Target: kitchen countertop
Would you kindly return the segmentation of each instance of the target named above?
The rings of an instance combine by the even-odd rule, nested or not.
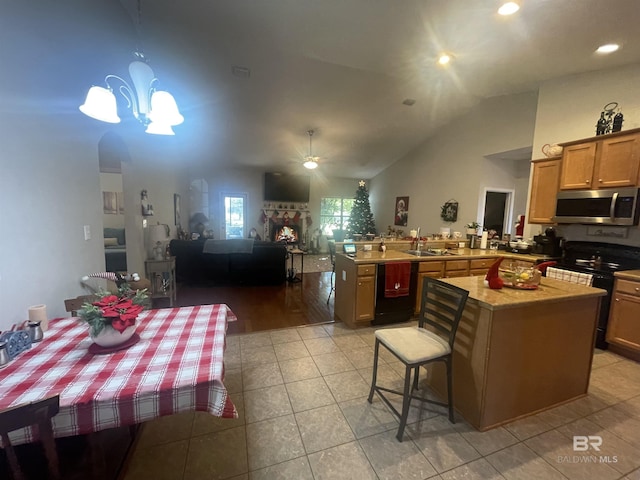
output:
[[[615,278],[620,278],[633,281],[640,281],[640,270],[629,270],[625,271],[618,271],[614,273]]]
[[[462,260],[478,258],[495,257],[504,257],[508,259],[528,261],[531,262],[543,261],[547,259],[545,256],[532,254],[514,254],[503,250],[475,249],[464,248],[456,250],[451,254],[427,256],[417,256],[406,253],[400,250],[393,250],[389,249],[385,252],[381,252],[376,250],[368,251],[357,250],[356,257],[348,257],[358,264],[365,263],[383,263],[391,261],[422,261],[445,260]],[[345,255],[339,252],[338,255]]]
[[[462,277],[441,279],[442,281],[459,287],[469,291],[469,299],[475,300],[482,306],[491,310],[496,310],[519,307],[541,302],[557,302],[582,298],[597,297],[607,295],[605,290],[543,277],[537,290],[523,290],[505,287],[498,290],[494,290],[485,285],[483,276],[475,277]]]

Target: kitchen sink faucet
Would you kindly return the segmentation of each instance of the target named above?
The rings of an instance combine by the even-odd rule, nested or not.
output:
[[[417,243],[416,250],[419,252],[421,248],[420,245],[420,232],[421,228],[419,226],[417,229],[417,235],[416,233],[417,239]]]

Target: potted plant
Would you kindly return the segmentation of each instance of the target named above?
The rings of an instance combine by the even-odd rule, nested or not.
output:
[[[465,226],[467,230],[467,235],[477,235],[478,230],[481,226],[480,224],[474,221],[469,223]]]

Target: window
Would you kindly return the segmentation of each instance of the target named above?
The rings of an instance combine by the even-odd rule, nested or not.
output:
[[[321,229],[323,234],[329,236],[333,236],[333,229],[346,229],[354,202],[353,198],[330,198],[321,198],[320,219]]]
[[[237,238],[245,238],[245,220],[246,216],[245,212],[246,198],[246,194],[223,194],[224,216],[223,233],[222,237],[226,239]]]

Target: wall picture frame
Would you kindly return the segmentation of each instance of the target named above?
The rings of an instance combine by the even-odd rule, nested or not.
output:
[[[402,197],[396,197],[394,223],[394,225],[399,226],[407,226],[408,222],[409,198],[407,195]]]

